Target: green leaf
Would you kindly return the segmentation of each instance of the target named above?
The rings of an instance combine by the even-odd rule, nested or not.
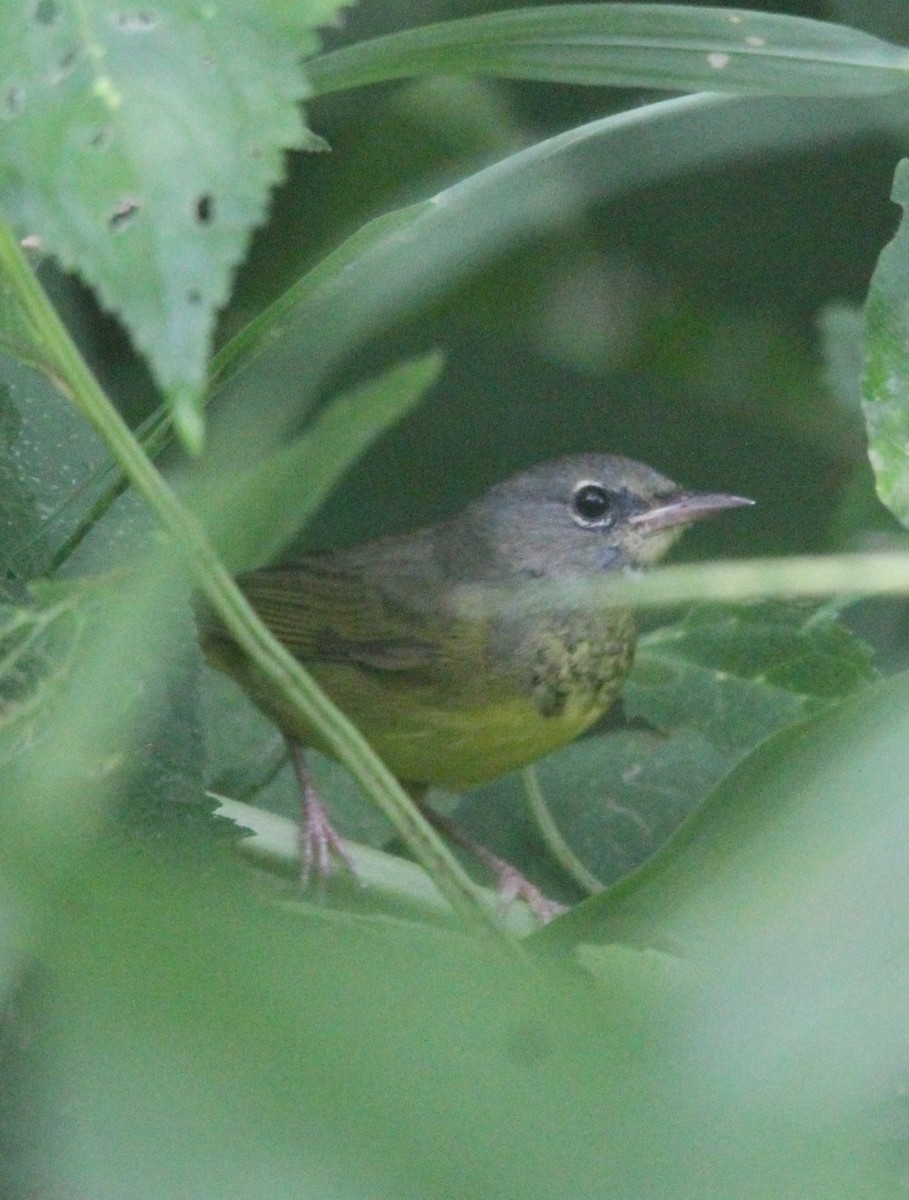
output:
[[[8,603],[0,605],[0,760],[6,769],[38,740],[40,728],[66,691],[65,685],[86,633],[89,618],[85,589],[65,585],[44,589],[41,599],[19,605]]]
[[[329,402],[300,439],[266,457],[257,467],[238,479],[228,479],[210,521],[228,567],[237,573],[270,560],[298,533],[351,465],[388,427],[403,418],[420,400],[439,375],[442,365],[441,355],[433,354],[399,365]]]
[[[251,231],[265,216],[268,191],[281,177],[283,151],[308,144],[298,105],[308,92],[298,57],[317,48],[312,27],[334,14],[342,3],[322,0],[289,8],[282,3],[202,5],[186,0],[118,7],[101,0],[32,0],[0,7],[0,151],[0,206],[20,230],[38,237],[66,267],[76,270],[96,289],[103,303],[122,318],[162,388],[182,401],[177,415],[191,443],[198,442],[198,407],[216,310],[227,298],[232,270],[243,256]]]
[[[741,745],[740,716],[752,722],[757,706],[748,702],[743,714],[740,705],[749,690],[760,691],[771,724],[793,706],[800,716],[807,716],[823,703],[849,694],[873,679],[869,649],[855,639],[839,621],[836,609],[781,603],[754,606],[694,609],[679,625],[663,628],[641,638],[634,672],[624,694],[629,716],[640,716],[663,731],[691,719],[692,704],[710,725],[712,740],[731,746]],[[761,732],[752,725],[751,734]]]
[[[137,784],[137,812],[202,799],[201,734],[189,714],[195,706],[187,651],[192,632],[185,590],[175,580],[173,557],[146,551],[142,570],[118,572],[74,583],[33,583],[27,595],[0,610],[0,693],[3,699],[0,727],[0,811],[4,833],[0,843],[0,871],[12,879],[12,860],[30,863],[19,882],[36,896],[112,816],[113,804],[131,783]]]
[[[900,674],[769,740],[736,770],[657,858],[610,893],[595,898],[561,920],[543,937],[564,946],[605,939],[670,948],[703,975],[704,985],[691,1010],[691,1031],[701,1061],[712,1061],[737,1074],[751,1095],[781,1085],[795,1104],[822,1108],[831,1122],[859,1109],[869,1111],[895,1101],[905,1082],[909,969],[905,932],[909,918],[909,888],[905,866],[909,852],[909,813],[904,792],[909,762],[909,674]]]
[[[308,74],[317,94],[427,72],[482,74],[576,84],[795,95],[844,95],[885,93],[909,87],[909,54],[906,49],[847,27],[783,15],[696,6],[614,3],[569,5],[514,10],[412,29],[334,51],[310,62]]]
[[[92,479],[106,458],[102,441],[66,398],[43,377],[16,358],[0,355],[0,442],[4,451],[0,459],[0,566],[4,573],[23,580],[49,572],[58,550],[92,508],[102,491],[102,481]]]
[[[823,309],[818,317],[826,387],[828,392],[844,413],[857,414],[861,403],[864,360],[864,337],[865,325],[864,314],[859,306],[845,302],[832,302]]]
[[[104,848],[86,862],[61,901],[43,956],[47,986],[29,1012],[34,1013],[44,1122],[35,1122],[34,1176],[48,1192],[114,1200],[183,1200],[224,1195],[241,1200],[285,1198],[495,1196],[504,1200],[603,1196],[624,1200],[671,1196],[709,1200],[831,1200],[897,1196],[900,1176],[863,1107],[849,1108],[850,1123],[830,1123],[822,1103],[805,1103],[783,1066],[760,1086],[691,1040],[691,988],[661,977],[679,974],[653,957],[620,951],[595,955],[596,987],[570,969],[515,963],[484,942],[393,923],[265,908],[222,878],[210,878],[202,904],[196,879]],[[733,1030],[725,1043],[709,1040],[710,1051],[737,1050]],[[847,1039],[861,1054],[865,1038]]]
[[[705,802],[721,780],[765,739],[867,685],[874,677],[867,648],[853,637],[830,610],[780,603],[738,607],[696,609],[680,623],[661,628],[640,639],[633,672],[623,692],[623,711],[631,725],[582,739],[537,764],[539,783],[558,828],[585,866],[606,885],[616,882],[654,854],[689,815]],[[474,836],[487,834],[494,793],[517,790],[513,783],[482,790],[467,803],[466,816]],[[515,847],[521,866],[533,867],[532,861],[520,861],[526,853],[526,837]],[[507,857],[513,847],[496,845]]]
[[[90,678],[92,668],[106,653],[116,651],[115,638],[130,600],[122,578],[113,574],[76,582],[34,583],[15,600],[0,604],[0,759],[7,774],[14,768],[20,778],[38,764],[33,755],[52,761],[54,729],[73,721],[68,707],[92,699],[101,715],[94,725],[89,717],[83,728],[94,731],[67,765],[74,781],[81,773],[110,779],[125,766],[139,767],[143,785],[137,789],[147,802],[153,794],[157,803],[184,801],[201,796],[201,737],[193,714],[197,706],[191,682],[196,663],[188,652],[196,640],[185,598],[169,597],[161,607],[169,628],[152,661],[134,630],[132,662],[119,665],[121,712],[111,715],[100,702],[110,681]],[[148,668],[154,661],[155,689],[164,697],[157,708],[143,712],[145,683],[136,671],[138,663]],[[141,727],[141,756],[132,763],[133,721]],[[111,736],[107,740],[100,731],[109,727]],[[104,647],[109,634],[115,645]]]
[[[864,410],[869,442],[869,456],[874,473],[879,497],[904,526],[909,525],[909,330],[909,240],[905,212],[909,199],[909,160],[904,160],[897,166],[891,198],[904,209],[904,215],[894,239],[881,253],[871,281],[865,312],[865,343]]]
[[[362,227],[299,280],[243,330],[218,355],[213,364],[213,386],[223,407],[240,391],[245,409],[299,411],[301,397],[312,396],[328,371],[359,343],[416,304],[440,293],[468,271],[541,228],[556,226],[595,200],[599,203],[707,164],[737,160],[765,151],[830,142],[890,123],[883,110],[855,104],[806,107],[798,122],[791,121],[791,101],[766,99],[745,103],[734,97],[700,95],[658,102],[585,124],[532,145],[454,184],[430,199],[384,215]],[[653,153],[640,155],[641,137],[646,137]],[[264,386],[255,386],[261,370]]]

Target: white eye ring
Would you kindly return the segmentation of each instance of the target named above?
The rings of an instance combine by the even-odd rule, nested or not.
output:
[[[609,528],[615,521],[611,494],[599,480],[579,480],[573,491],[571,505],[571,515],[573,520],[584,529],[600,529]]]

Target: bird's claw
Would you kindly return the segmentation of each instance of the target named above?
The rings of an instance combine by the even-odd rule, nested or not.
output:
[[[340,862],[356,878],[356,872],[350,855],[321,802],[310,794],[306,799],[299,830],[300,876],[301,885],[305,887],[314,875],[322,879],[329,878],[336,862]]]
[[[502,909],[506,909],[516,900],[523,900],[538,918],[542,924],[546,924],[555,917],[568,911],[568,907],[548,897],[510,864],[500,860],[500,865],[495,868],[496,883]]]

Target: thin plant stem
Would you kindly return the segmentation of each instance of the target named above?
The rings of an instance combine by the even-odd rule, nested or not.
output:
[[[542,838],[553,857],[578,885],[589,894],[596,894],[605,890],[605,886],[579,859],[561,834],[543,795],[535,769],[532,765],[522,769],[521,774],[530,811]]]

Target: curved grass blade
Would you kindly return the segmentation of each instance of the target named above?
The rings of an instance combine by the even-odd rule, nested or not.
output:
[[[757,95],[837,96],[887,93],[909,87],[909,50],[845,26],[778,14],[695,6],[615,3],[568,5],[513,10],[415,28],[346,47],[309,61],[306,73],[316,95],[376,82],[431,73],[485,75],[586,85],[657,88],[678,91],[721,91]]]

